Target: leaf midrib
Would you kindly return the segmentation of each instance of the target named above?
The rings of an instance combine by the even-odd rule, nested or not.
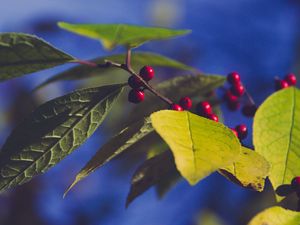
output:
[[[191,140],[191,146],[193,155],[194,173],[197,171],[197,160],[195,156],[195,152],[194,143],[193,137],[191,129],[190,121],[190,117],[189,113],[186,113],[188,122],[188,128]]]
[[[86,116],[100,104],[105,100],[109,98],[112,94],[116,93],[119,89],[118,89],[113,92],[112,92],[107,96],[100,101],[95,104],[90,110],[85,113],[83,117],[79,118],[74,125],[63,134],[60,139],[56,140],[58,141],[52,145],[52,147],[47,148],[45,152],[34,161],[26,168],[20,172],[19,173],[19,174],[11,179],[6,185],[2,186],[0,190],[2,190],[4,189],[12,183],[10,182],[12,182],[25,172],[25,171],[34,165],[45,155],[55,147],[60,141],[61,140],[73,130],[75,126],[80,122],[77,121],[80,121],[85,118],[86,118]],[[102,115],[104,116],[106,113]]]
[[[292,120],[290,130],[289,128],[290,132],[289,139],[288,148],[286,156],[285,164],[284,175],[282,179],[282,184],[284,184],[284,180],[285,182],[287,168],[289,156],[290,154],[290,148],[293,136],[294,119],[295,115],[296,101],[296,90],[297,89],[293,88],[293,99],[292,114],[291,116]]]

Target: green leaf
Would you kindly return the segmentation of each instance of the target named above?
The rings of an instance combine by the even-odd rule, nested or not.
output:
[[[255,150],[267,159],[271,165],[270,180],[274,188],[275,189],[284,184],[290,184],[291,180],[296,176],[299,176],[300,172],[300,147],[300,91],[293,87],[276,92],[265,100],[265,101],[259,108],[255,115],[254,122],[253,135]]]
[[[152,186],[169,175],[173,170],[177,170],[174,164],[174,160],[170,151],[166,151],[158,155],[147,160],[137,169],[132,178],[130,191],[127,197],[126,203],[126,207],[137,197],[143,193],[147,190]]]
[[[49,68],[63,64],[71,61],[75,59],[73,57],[57,49],[38,37],[32,35],[20,33],[2,33],[0,36],[0,81],[18,77],[26,74]]]
[[[124,83],[119,85],[103,86],[102,87],[79,90],[61,97],[52,100],[40,106],[13,131],[4,145],[0,154],[0,192],[15,186],[23,184],[39,173],[43,173],[56,164],[87,140],[103,121],[113,104],[120,94],[123,89]]]
[[[89,175],[97,169],[101,167],[115,157],[122,153],[126,150],[136,142],[140,140],[145,136],[153,131],[149,118],[137,122],[121,131],[121,132],[110,140],[103,146],[96,153],[90,160],[81,170],[77,175],[75,179],[68,189],[66,190],[65,195],[80,181]]]
[[[114,80],[113,74],[115,71],[120,69],[114,68],[96,68],[83,65],[78,65],[68,70],[58,74],[52,77],[39,85],[36,89],[43,87],[48,84],[58,81],[65,80],[76,80],[90,78],[96,76],[102,76],[109,75]],[[134,52],[131,59],[132,63],[132,67],[136,70],[138,70],[145,65],[157,66],[185,70],[194,70],[193,68],[174,60],[161,55],[147,52]],[[103,64],[107,60],[113,61],[119,63],[125,63],[125,54],[115,54],[117,55],[106,56],[90,60],[98,64]]]
[[[220,168],[225,167],[233,163],[239,156],[241,146],[237,138],[230,129],[221,124],[196,115],[186,111],[181,112],[170,110],[164,110],[152,114],[151,119],[153,127],[169,146],[174,156],[177,168],[183,177],[192,185],[196,184],[199,181]]]
[[[263,191],[266,177],[269,175],[270,166],[268,162],[265,158],[256,152],[248,148],[242,147],[241,149],[241,153],[238,159],[233,164],[221,169],[220,171],[222,175],[223,175],[230,180],[244,187],[252,189],[258,191]]]
[[[300,217],[300,212],[297,212],[286,209],[277,206],[266,209],[258,214],[252,219],[248,225],[299,225]]]
[[[190,30],[178,30],[162,28],[154,27],[146,27],[130,25],[122,24],[71,24],[63,22],[59,22],[58,25],[62,28],[71,32],[91,38],[101,41],[102,44],[105,48],[110,50],[114,48],[119,45],[122,45],[131,48],[137,47],[146,42],[154,40],[159,40],[168,39],[187,34],[191,32]]]
[[[197,74],[195,75],[188,75],[178,76],[174,78],[164,81],[155,86],[154,86],[156,90],[173,101],[177,103],[182,96],[188,96],[192,98],[197,97],[197,101],[207,100],[209,97],[205,96],[224,84],[226,77],[222,76],[206,74]],[[165,103],[161,101],[157,101],[157,96],[149,95],[141,105],[134,107],[132,115],[129,119],[130,122],[134,122],[138,119],[143,118],[150,115],[152,112],[167,108]]]

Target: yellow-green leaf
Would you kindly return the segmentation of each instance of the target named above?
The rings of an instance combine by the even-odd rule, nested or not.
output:
[[[300,223],[300,212],[297,212],[285,209],[281,207],[276,206],[267,209],[263,211],[258,214],[252,219],[248,225],[299,225]]]
[[[103,45],[107,49],[112,49],[119,45],[122,45],[131,48],[137,47],[142,44],[149,41],[155,40],[159,40],[172,38],[190,33],[190,30],[178,30],[170,29],[155,27],[148,27],[138,26],[123,24],[72,24],[63,22],[59,22],[58,25],[62,28],[69,31],[91,38],[99,40]]]
[[[0,36],[0,81],[14,78],[30,73],[60,65],[74,60],[74,58],[58,49],[41,39],[35,36],[27,34],[19,33],[2,33]]]
[[[276,92],[276,93],[267,98],[263,104],[261,105],[256,113],[254,120],[254,129],[253,134],[255,150],[269,161],[271,165],[270,178],[272,184],[275,189],[281,185],[290,183],[294,176],[300,176],[300,97],[300,91],[293,87]]]
[[[220,168],[225,167],[233,163],[239,156],[241,146],[237,138],[230,129],[221,124],[196,115],[186,111],[181,112],[169,110],[163,110],[152,114],[151,119],[153,127],[169,146],[173,153],[177,168],[183,177],[192,185],[196,184],[199,181]]]
[[[263,191],[266,177],[269,175],[270,166],[268,162],[265,158],[256,152],[248,148],[242,147],[241,149],[241,153],[238,159],[233,164],[221,169],[220,171],[222,175],[223,175],[230,180],[244,187],[252,189],[258,191]]]

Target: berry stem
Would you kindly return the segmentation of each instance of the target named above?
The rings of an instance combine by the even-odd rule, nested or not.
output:
[[[147,82],[138,74],[131,68],[131,49],[129,48],[128,47],[126,57],[125,64],[122,64],[114,62],[106,59],[104,64],[97,64],[93,62],[81,60],[73,61],[76,63],[83,64],[81,65],[86,65],[92,67],[106,68],[110,67],[114,67],[125,70],[126,71],[132,75],[138,77],[141,81],[142,82],[144,87],[149,90],[149,91],[171,106],[174,102],[168,98],[164,96],[157,91]]]
[[[78,63],[79,64],[88,66],[93,67],[97,67],[99,66],[95,63],[90,61],[80,60],[76,60],[72,62],[74,63]]]
[[[255,102],[250,94],[245,87],[245,93],[249,101],[252,105],[256,105]]]
[[[131,65],[131,49],[129,48],[127,49],[126,60],[126,64],[128,69],[131,70],[132,70]]]

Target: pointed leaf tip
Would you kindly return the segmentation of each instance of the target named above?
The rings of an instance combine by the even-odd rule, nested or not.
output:
[[[0,81],[6,80],[19,77],[23,75],[35,72],[56,66],[75,60],[72,56],[54,47],[47,42],[40,38],[33,35],[21,33],[1,33],[0,36]]]

